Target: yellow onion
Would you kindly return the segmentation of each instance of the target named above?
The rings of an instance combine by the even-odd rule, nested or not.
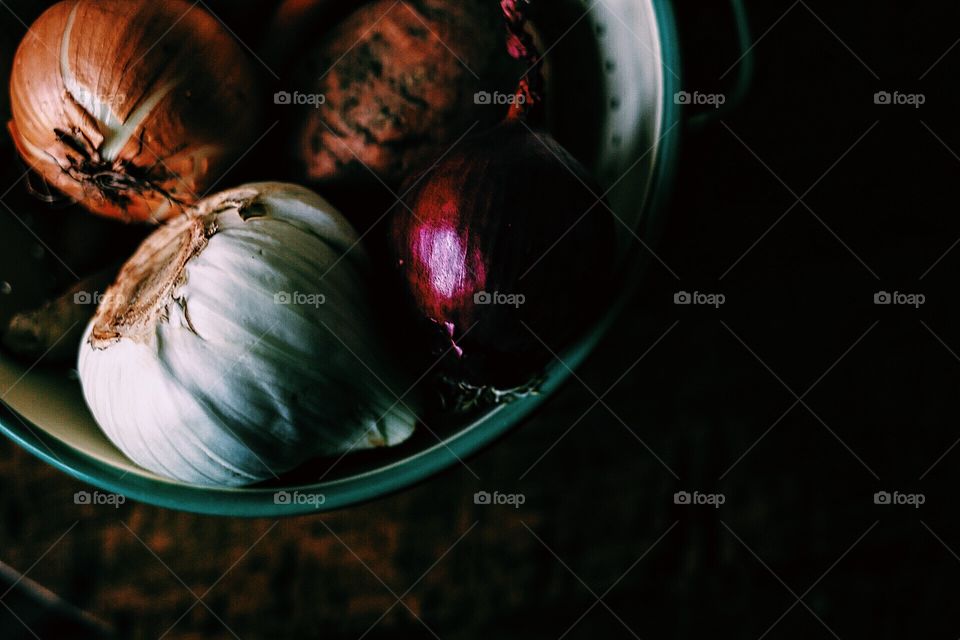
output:
[[[158,2],[147,0],[68,0],[54,5],[36,20],[17,50],[11,77],[12,116],[10,131],[20,154],[45,180],[95,213],[131,221],[159,221],[176,215],[210,189],[263,132],[257,106],[255,69],[243,50],[219,21],[201,8],[180,0]]]

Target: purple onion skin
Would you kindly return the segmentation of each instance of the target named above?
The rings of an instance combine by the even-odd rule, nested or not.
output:
[[[603,192],[584,168],[547,133],[534,133],[520,123],[508,121],[489,131],[464,141],[410,190],[393,214],[390,237],[394,257],[409,301],[428,334],[433,357],[447,352],[441,366],[449,378],[457,382],[504,389],[527,384],[558,354],[589,327],[609,304],[614,265],[616,231],[613,216],[597,196]]]

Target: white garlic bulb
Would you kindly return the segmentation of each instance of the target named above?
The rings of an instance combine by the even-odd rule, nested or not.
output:
[[[416,423],[409,400],[397,401],[407,388],[374,325],[369,261],[349,223],[317,194],[296,185],[264,183],[237,188],[200,202],[191,215],[180,217],[154,232],[122,269],[115,284],[108,289],[82,343],[78,367],[86,402],[108,438],[135,463],[162,476],[199,485],[244,485],[272,478],[316,456],[396,444],[410,436]]]

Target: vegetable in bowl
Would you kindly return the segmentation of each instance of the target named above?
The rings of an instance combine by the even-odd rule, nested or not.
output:
[[[87,405],[108,438],[135,463],[160,475],[196,485],[246,485],[273,478],[314,457],[396,444],[411,436],[416,422],[412,399],[400,399],[409,384],[376,330],[371,265],[352,227],[324,199],[305,188],[287,184],[261,183],[230,190],[201,202],[194,211],[155,231],[121,270],[116,283],[109,288],[80,345],[79,372]]]

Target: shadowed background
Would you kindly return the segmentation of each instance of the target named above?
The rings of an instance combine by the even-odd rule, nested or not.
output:
[[[947,252],[960,236],[952,195],[960,165],[954,82],[960,68],[960,8],[891,2],[851,3],[748,1],[758,73],[744,108],[701,133],[686,137],[664,239],[636,297],[582,371],[528,423],[480,455],[412,490],[340,513],[277,522],[205,518],[129,503],[117,509],[73,505],[73,492],[88,488],[34,459],[7,440],[0,441],[0,547],[3,561],[109,624],[124,638],[316,637],[376,637],[693,638],[710,634],[741,638],[956,638],[960,622],[950,588],[960,576],[960,527],[954,513],[960,338],[954,287],[960,248]],[[735,60],[722,11],[682,1],[679,8],[690,90],[719,91],[716,80]],[[673,295],[679,290],[724,293],[721,309],[674,306]],[[924,293],[920,309],[873,305],[875,291]],[[681,490],[724,494],[721,508],[675,505],[672,494]],[[478,490],[524,494],[520,508],[474,505]],[[873,104],[876,91],[924,94],[922,108]],[[922,507],[874,505],[876,491],[924,494]],[[0,614],[4,637],[27,637],[11,602]]]

